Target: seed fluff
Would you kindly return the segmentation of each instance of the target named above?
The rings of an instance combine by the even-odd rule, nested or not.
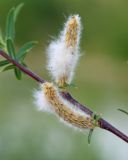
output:
[[[58,86],[62,87],[66,84],[70,84],[73,78],[74,72],[80,55],[79,50],[79,45],[81,29],[81,23],[79,15],[72,15],[74,16],[70,16],[64,26],[64,28],[59,37],[57,40],[51,42],[49,45],[47,49],[48,61],[47,67],[54,81],[56,82]]]

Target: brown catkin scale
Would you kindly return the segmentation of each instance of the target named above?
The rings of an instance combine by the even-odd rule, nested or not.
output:
[[[69,22],[67,27],[66,36],[66,46],[68,47],[72,47],[70,46],[74,47],[75,47],[75,46],[77,42],[76,43],[77,39],[78,34],[77,36],[78,32],[77,34],[78,27],[78,23],[75,16],[73,16]]]
[[[58,95],[56,88],[53,85],[53,84],[47,82],[43,84],[43,90],[46,97],[49,103],[50,103],[57,115],[65,121],[79,128],[87,128],[91,129],[95,127],[94,122],[93,124],[93,119],[90,117],[84,117],[87,115],[83,116],[79,114],[80,113],[75,112],[64,104]]]

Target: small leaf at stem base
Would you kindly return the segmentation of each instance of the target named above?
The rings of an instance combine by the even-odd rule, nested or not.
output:
[[[117,109],[120,111],[128,115],[128,112],[122,109]]]
[[[88,136],[88,144],[92,143],[91,142],[92,134],[94,130],[95,129],[90,129]]]
[[[8,60],[4,60],[0,61],[0,67],[2,67],[10,63]]]
[[[20,69],[16,68],[14,70],[15,75],[18,80],[21,80],[22,76],[22,73]]]

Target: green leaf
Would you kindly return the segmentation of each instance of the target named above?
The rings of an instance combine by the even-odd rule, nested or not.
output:
[[[0,40],[0,49],[4,49],[4,46],[2,42]]]
[[[14,22],[16,22],[18,16],[21,10],[24,5],[24,3],[19,4],[15,9],[14,14]]]
[[[22,71],[21,73],[20,69],[16,68],[14,70],[15,75],[18,80],[21,80],[22,76]]]
[[[26,63],[22,62],[21,64],[26,67],[27,67]]]
[[[3,39],[3,36],[0,28],[0,48],[3,49],[5,48],[5,43]]]
[[[2,70],[5,71],[7,71],[13,69],[14,69],[14,71],[15,75],[18,80],[21,80],[22,76],[22,73],[19,68],[18,68],[14,65],[10,65],[6,67]]]
[[[122,109],[117,109],[120,111],[128,115],[128,112]]]
[[[11,8],[8,14],[6,25],[6,39],[11,38],[13,40],[14,40],[15,34],[15,25],[14,14],[15,8],[13,8],[15,7]]]
[[[0,49],[4,51],[5,49],[5,44],[0,41]]]
[[[15,58],[15,51],[14,44],[12,39],[8,38],[7,41],[7,50],[9,55],[13,58]]]
[[[16,68],[16,66],[14,65],[10,65],[6,67],[2,70],[5,71],[10,70]]]
[[[0,30],[0,43],[4,43],[3,36],[1,29]]]
[[[77,88],[76,84],[72,83],[67,86],[70,87]]]
[[[29,42],[28,42],[21,47],[18,52],[16,56],[17,60],[21,61],[20,60],[22,61],[25,57],[28,52],[34,47],[35,47],[35,45],[39,42],[33,41]]]
[[[91,142],[92,134],[94,130],[95,129],[90,129],[88,137],[88,144],[92,143]]]
[[[11,8],[9,12],[7,17],[6,28],[6,39],[10,38],[10,39],[14,40],[15,36],[15,23],[18,15],[20,11],[24,4],[22,3],[20,4],[16,7]]]
[[[5,60],[1,61],[0,62],[0,67],[4,66],[10,63],[9,61]]]

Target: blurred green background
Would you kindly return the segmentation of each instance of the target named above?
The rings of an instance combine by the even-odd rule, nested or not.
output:
[[[104,118],[108,120],[118,128],[127,134],[128,134],[128,117],[116,109],[121,108],[128,111],[128,8],[127,10],[128,0],[78,0],[25,0],[0,0],[0,27],[4,30],[6,16],[9,9],[13,6],[22,2],[26,3],[17,21],[16,30],[17,33],[16,40],[17,47],[30,40],[38,40],[39,42],[38,46],[27,56],[26,61],[29,67],[38,74],[46,79],[51,80],[45,68],[46,62],[45,50],[51,39],[51,36],[56,37],[62,28],[66,18],[69,14],[77,13],[82,17],[83,30],[81,42],[81,50],[82,56],[76,72],[75,82],[79,89],[71,89],[70,91],[74,97],[82,103],[85,104],[98,113],[102,113]],[[38,88],[38,84],[27,76],[24,76],[22,81],[17,81],[12,72],[0,72],[0,160],[66,160],[114,160],[128,160],[128,145],[117,137],[105,131],[98,129],[96,129],[92,139],[91,145],[87,145],[87,137],[88,131],[82,133],[67,127],[58,121],[58,119],[54,116],[46,113],[38,112],[33,102],[33,93],[36,88]]]

